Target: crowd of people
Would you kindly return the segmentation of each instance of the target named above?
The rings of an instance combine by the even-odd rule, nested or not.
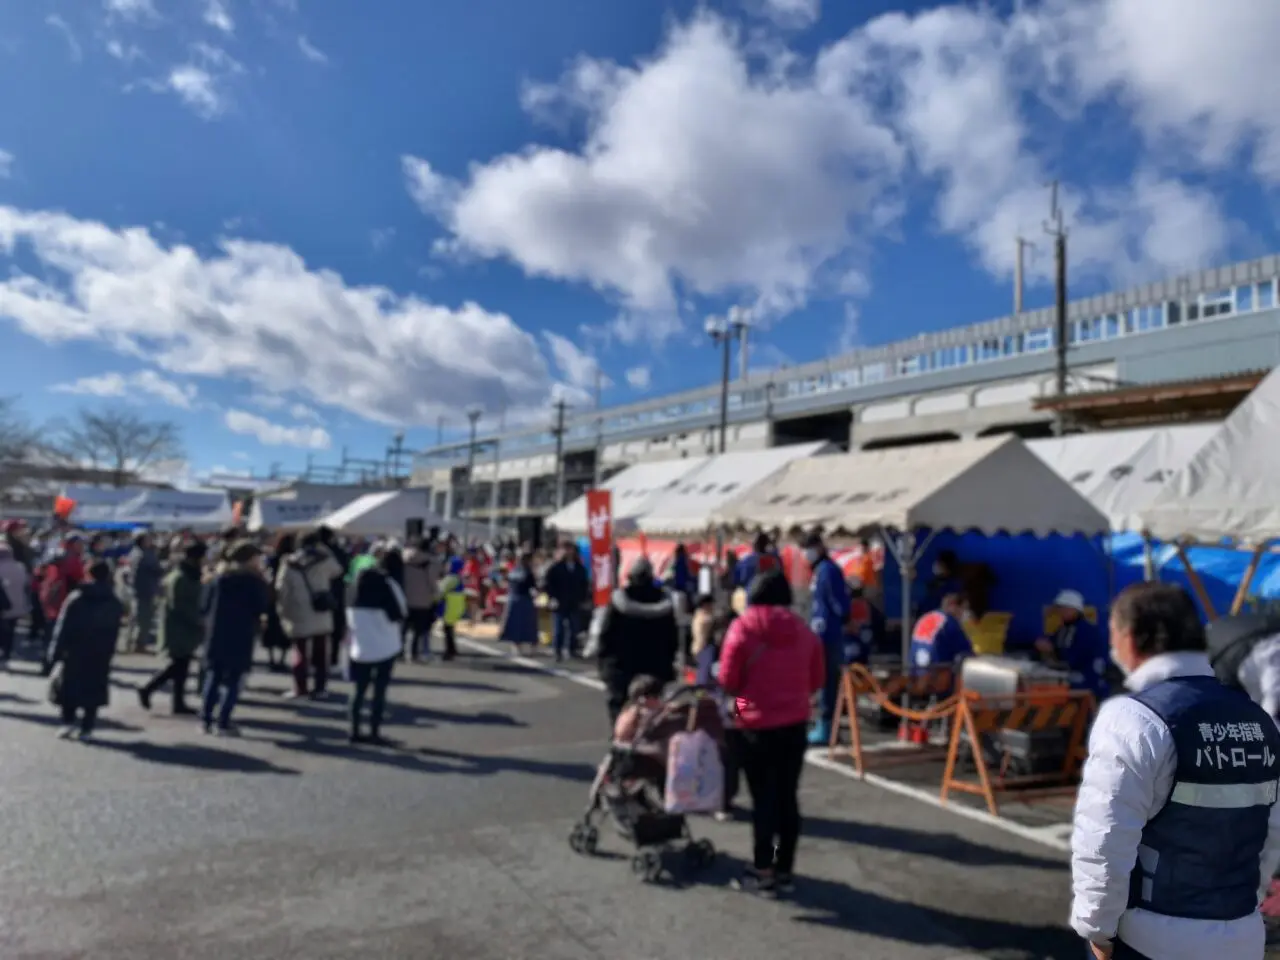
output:
[[[576,550],[568,547],[554,562],[538,560],[544,574],[521,586],[522,573],[534,570],[534,553],[506,544],[466,547],[435,529],[406,547],[393,540],[344,540],[326,527],[304,533],[284,532],[271,540],[236,529],[205,536],[186,531],[161,539],[146,531],[115,535],[54,529],[34,532],[21,523],[7,523],[0,541],[0,670],[9,662],[23,621],[44,675],[50,678],[50,698],[62,710],[62,738],[91,738],[99,710],[108,703],[111,660],[118,651],[153,651],[163,656],[165,665],[137,690],[139,703],[150,712],[155,696],[167,686],[174,715],[198,715],[207,733],[235,737],[234,709],[258,647],[264,648],[269,670],[292,673],[291,698],[328,699],[330,679],[342,672],[351,679],[350,740],[381,743],[387,691],[395,662],[430,659],[433,632],[439,624],[444,660],[457,656],[456,628],[464,616],[480,617],[482,604],[502,602],[494,580],[511,581],[504,631],[519,646],[536,644],[536,621],[524,607],[535,589],[546,589],[562,607],[565,624],[557,651],[575,650],[576,611],[587,599],[585,568],[575,577]],[[199,705],[187,702],[193,676]]]

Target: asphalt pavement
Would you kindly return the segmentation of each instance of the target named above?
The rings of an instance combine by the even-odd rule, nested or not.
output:
[[[498,657],[472,654],[455,662],[400,667],[391,690],[393,750],[346,745],[343,684],[324,704],[285,700],[286,677],[256,671],[238,715],[243,739],[209,739],[191,719],[165,716],[167,699],[158,694],[150,716],[139,707],[133,690],[159,662],[147,656],[121,656],[97,742],[56,741],[57,720],[31,663],[0,675],[0,960],[182,960],[466,957],[470,960],[669,960],[673,957],[732,956],[735,960],[851,956],[874,960],[1021,960],[1080,957],[1080,943],[1064,928],[1069,886],[1064,855],[1044,846],[820,768],[805,770],[799,888],[788,902],[763,901],[729,888],[750,845],[747,825],[696,820],[693,831],[714,841],[722,856],[698,875],[680,869],[662,885],[646,886],[631,874],[625,842],[606,833],[596,858],[576,856],[565,842],[606,744],[607,719],[599,692]]]

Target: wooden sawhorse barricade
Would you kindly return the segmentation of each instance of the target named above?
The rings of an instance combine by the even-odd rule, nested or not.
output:
[[[866,697],[874,701],[878,707],[908,724],[922,725],[933,722],[950,720],[955,714],[960,698],[952,693],[957,679],[950,666],[933,667],[915,674],[895,673],[878,680],[866,666],[851,663],[843,672],[832,725],[828,756],[833,760],[843,751],[839,740],[841,721],[848,717],[851,743],[847,749],[856,773],[860,776],[865,772],[868,758],[865,754],[858,710],[859,698]],[[895,751],[891,755],[877,754],[877,764],[882,766],[917,763],[934,753],[941,757],[942,751],[924,744],[920,749]],[[940,697],[944,698],[923,709],[911,709],[903,704],[925,700],[932,701]]]
[[[1038,689],[1010,696],[985,698],[976,693],[962,693],[955,708],[940,798],[945,804],[951,790],[982,796],[991,815],[998,815],[997,793],[1016,791],[1019,800],[1072,795],[1077,789],[1076,781],[1086,753],[1085,735],[1096,704],[1092,693],[1068,690],[1064,687]],[[983,748],[985,740],[1006,731],[1035,732],[1056,729],[1066,730],[1067,741],[1061,769],[1041,774],[1007,775],[1007,755],[999,770],[990,771]],[[961,747],[966,738],[976,770],[976,780],[962,779],[956,776]]]

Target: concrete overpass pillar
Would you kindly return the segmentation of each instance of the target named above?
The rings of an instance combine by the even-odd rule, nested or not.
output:
[[[521,510],[527,510],[529,506],[530,479],[527,475],[520,479],[520,487],[519,506]]]

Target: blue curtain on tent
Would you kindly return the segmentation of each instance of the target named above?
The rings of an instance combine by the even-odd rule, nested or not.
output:
[[[985,562],[993,571],[996,581],[991,597],[991,610],[1012,614],[1006,642],[1010,647],[1027,646],[1043,633],[1043,610],[1063,588],[1078,590],[1087,604],[1097,607],[1100,620],[1105,626],[1111,587],[1111,577],[1105,537],[1055,536],[1041,539],[1030,535],[1000,536],[942,531],[935,536],[916,565],[913,598],[919,612],[926,600],[934,562],[941,551],[951,549],[962,562]],[[883,580],[886,616],[896,618],[901,610],[902,578],[892,551],[887,549]],[[923,541],[927,532],[917,533],[917,543]]]

